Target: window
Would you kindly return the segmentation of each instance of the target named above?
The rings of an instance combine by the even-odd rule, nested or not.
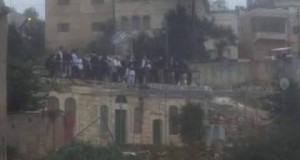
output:
[[[124,30],[129,30],[129,21],[127,17],[125,16],[124,15],[121,19],[121,29]]]
[[[275,17],[254,17],[256,18],[252,18],[251,23],[252,23],[252,27],[253,31],[260,32],[278,33],[285,33],[286,29],[286,20],[285,18]]]
[[[147,16],[143,16],[143,29],[150,29],[151,27],[151,19],[149,15],[145,15]]]
[[[178,134],[178,108],[175,106],[171,106],[169,109],[169,132],[171,135],[175,135]]]
[[[132,21],[132,29],[137,30],[139,30],[141,26],[140,17],[136,16],[133,16]]]
[[[115,100],[115,103],[127,103],[127,100],[125,96],[123,95],[118,95]]]
[[[103,4],[104,2],[104,0],[91,0],[91,4]]]
[[[108,107],[106,105],[102,105],[100,109],[100,133],[102,134],[106,134],[108,131]]]
[[[48,110],[58,110],[59,108],[59,99],[55,97],[51,96],[53,97],[49,97],[48,100]]]
[[[134,133],[138,133],[138,134],[142,133],[142,127],[143,115],[143,111],[142,107],[136,107],[134,110]]]
[[[102,30],[102,23],[98,22],[94,22],[93,24],[92,22],[91,30],[97,32],[103,31]]]
[[[58,32],[69,32],[70,30],[70,24],[68,23],[59,23],[58,26]]]
[[[58,5],[69,5],[70,4],[70,0],[58,0]]]

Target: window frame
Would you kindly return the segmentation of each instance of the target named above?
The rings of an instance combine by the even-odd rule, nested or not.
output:
[[[70,0],[57,0],[57,5],[64,6],[66,6],[70,5]]]
[[[105,0],[90,0],[91,5],[98,5],[106,3],[105,2]]]
[[[66,22],[67,23],[63,22],[65,23],[58,23],[57,26],[57,32],[62,33],[67,33],[71,31],[71,24]],[[67,28],[64,28],[65,27]]]

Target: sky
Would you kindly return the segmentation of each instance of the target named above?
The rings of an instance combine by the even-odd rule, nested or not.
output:
[[[45,0],[4,0],[7,6],[15,8],[18,12],[23,13],[26,8],[33,7],[39,12],[40,18],[44,19],[45,17]],[[246,0],[226,0],[229,7],[230,8],[235,8],[236,5],[241,5],[245,6],[246,4]]]

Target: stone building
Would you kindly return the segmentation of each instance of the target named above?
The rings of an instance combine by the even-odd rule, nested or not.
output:
[[[163,24],[165,14],[171,9],[175,9],[177,4],[185,5],[189,9],[191,9],[192,0],[151,0],[147,1],[135,0],[85,0],[86,1],[78,0],[46,0],[46,44],[48,48],[55,49],[61,45],[70,48],[74,47],[79,48],[92,41],[97,35],[101,34],[101,23],[105,22],[108,20],[115,19],[117,30],[128,31],[147,31],[161,28]],[[195,10],[197,15],[202,16],[206,11],[207,5],[205,0],[195,0]]]
[[[64,89],[63,91],[56,91],[50,92],[50,96],[48,102],[48,111],[53,107],[57,107],[70,117],[69,122],[70,122],[69,135],[93,144],[99,144],[103,145],[115,142],[119,144],[137,144],[141,145],[156,144],[181,144],[179,136],[177,124],[170,119],[177,117],[181,107],[187,102],[187,97],[184,92],[176,93],[168,91],[150,91],[130,90],[120,87],[113,89],[112,88],[99,85],[92,85],[78,86],[74,85]]]
[[[175,86],[169,86],[172,88],[168,88],[164,85],[159,88],[153,86],[149,89],[128,89],[124,84],[108,84],[102,85],[91,83],[64,82],[53,88],[59,88],[50,92],[49,94],[47,111],[56,110],[60,110],[64,116],[64,133],[66,142],[70,139],[75,138],[96,145],[105,145],[113,143],[131,145],[183,145],[179,133],[179,125],[177,119],[181,111],[182,107],[189,103],[201,104],[206,117],[204,122],[207,127],[207,141],[209,144],[216,140],[227,142],[227,137],[234,136],[231,132],[232,128],[242,125],[239,119],[246,118],[249,123],[256,119],[260,119],[257,115],[254,108],[246,107],[242,115],[240,112],[240,108],[236,106],[237,102],[232,101],[228,104],[222,105],[223,102],[219,102],[218,106],[214,105],[214,97],[221,96],[222,92],[212,95],[210,91],[199,89],[192,89]],[[235,134],[240,134],[241,130],[235,130]],[[226,116],[225,111],[229,113]]]
[[[240,49],[241,57],[246,58],[258,60],[262,60],[266,58],[269,54],[271,49],[282,48],[291,48],[291,52],[295,54],[299,52],[299,45],[300,40],[299,35],[300,26],[299,28],[300,19],[298,18],[300,13],[298,9],[300,5],[299,1],[295,0],[275,0],[273,3],[266,7],[253,7],[243,13],[239,18],[240,42],[241,42]]]
[[[256,60],[263,60],[270,54],[270,50],[278,48],[288,47],[294,44],[290,42],[292,33],[289,28],[289,11],[281,8],[257,8],[245,12],[241,15],[239,19],[240,35],[240,57],[244,58]]]

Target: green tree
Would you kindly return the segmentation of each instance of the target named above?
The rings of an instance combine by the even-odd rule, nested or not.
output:
[[[34,63],[41,65],[44,63],[44,59],[46,55],[45,52],[45,23],[43,20],[39,19],[39,15],[35,8],[29,8],[25,10],[23,14],[27,19],[24,23],[24,27],[20,29],[22,33],[23,32],[26,39],[27,40],[23,41],[24,45],[28,51],[27,55],[31,57],[30,58],[34,60]],[[29,21],[28,17],[29,18],[31,19]]]
[[[300,121],[300,107],[299,109],[300,101],[300,91],[298,85],[294,83],[291,83],[289,88],[287,90],[279,92],[280,93],[269,95],[271,96],[264,97],[261,101],[262,104],[266,110],[270,111],[270,112],[276,120],[280,120],[284,119],[293,122],[299,123]]]
[[[283,125],[274,126],[270,129],[268,133],[263,135],[259,134],[252,135],[245,138],[239,139],[234,143],[233,147],[227,148],[225,149],[224,160],[295,160],[299,159],[300,155],[300,136],[299,138],[300,130],[300,125],[294,125],[287,124]]]
[[[167,33],[168,37],[168,40],[170,55],[177,58],[192,59],[196,57],[196,55],[193,55],[192,36],[193,36],[191,31],[192,29],[192,18],[188,13],[185,7],[178,5],[176,10],[170,10],[167,14],[165,20],[166,18],[166,24],[165,29]]]
[[[300,112],[299,105],[300,103],[299,98],[299,89],[296,85],[292,83],[290,87],[285,91],[279,94],[275,94],[261,100],[267,111],[268,109],[273,116],[273,123],[269,127],[264,133],[258,133],[260,132],[250,134],[248,137],[236,140],[232,147],[226,148],[224,158],[225,156],[225,160],[254,160],[252,159],[261,160],[280,160],[284,159],[289,160],[294,160],[299,159],[300,155],[300,139],[299,135],[300,133],[299,116]]]
[[[26,39],[23,38],[14,25],[9,26],[8,38],[8,42],[7,73],[7,81],[8,103],[8,112],[15,112],[27,110],[31,110],[36,109],[39,105],[39,101],[41,97],[34,96],[40,90],[39,81],[38,77],[33,74],[33,70],[34,62],[31,56],[27,55],[31,53],[25,45]]]
[[[165,40],[165,36],[163,32],[160,32],[151,36],[144,32],[141,32],[137,37],[133,39],[133,53],[136,58],[141,58],[141,56],[146,56],[149,58],[157,57],[161,56],[166,55],[166,51],[165,44],[166,44]]]
[[[218,57],[218,59],[222,59],[223,58],[223,54],[227,46],[232,46],[236,45],[236,38],[231,29],[220,27],[221,26],[212,25],[212,30],[209,36],[214,39],[216,43],[215,42],[215,47],[217,51]]]
[[[180,112],[179,117],[180,135],[182,140],[185,144],[190,145],[197,145],[201,144],[205,133],[205,128],[203,123],[204,117],[204,115],[200,104],[192,104],[190,103],[183,107],[181,113]]]
[[[121,160],[122,156],[120,151],[118,149],[112,148],[96,147],[80,142],[74,142],[60,149],[55,153],[44,159],[47,160]]]
[[[114,24],[112,20],[109,20],[101,24],[101,32],[97,37],[97,38],[88,44],[85,49],[87,52],[91,52],[96,53],[102,55],[112,54],[114,51],[114,46],[112,42],[112,38],[114,35]]]
[[[204,43],[206,38],[211,38],[216,40],[216,47],[219,57],[221,57],[224,50],[227,46],[231,45],[235,45],[236,38],[231,29],[224,28],[216,25],[213,20],[209,20],[206,18],[200,18],[196,16],[194,23],[192,20],[192,16],[187,12],[186,7],[178,6],[176,10],[170,10],[165,19],[166,23],[165,30],[167,31],[168,39],[168,44],[170,55],[174,57],[187,59],[192,60],[198,59],[199,60],[209,60],[210,56],[206,50]],[[194,32],[192,31],[194,27]],[[195,44],[193,47],[193,43]]]
[[[37,20],[39,17],[39,15],[35,8],[31,7],[26,9],[25,10],[23,14],[26,18],[30,18],[29,17],[34,20]]]

